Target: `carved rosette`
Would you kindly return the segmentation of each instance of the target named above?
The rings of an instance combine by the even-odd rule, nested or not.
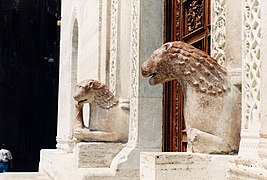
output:
[[[137,140],[138,132],[137,134],[138,124],[138,98],[138,77],[139,69],[138,71],[139,65],[139,55],[138,57],[139,51],[139,23],[140,15],[139,11],[140,7],[140,0],[132,0],[131,11],[131,19],[132,23],[131,32],[132,36],[131,37],[131,52],[130,56],[131,62],[131,79],[130,106],[130,121],[129,138],[129,142],[133,142],[137,141]]]
[[[189,5],[186,7],[185,12],[186,12],[185,19],[187,25],[186,28],[187,28],[186,30],[187,34],[192,32],[203,26],[203,0],[192,0]]]
[[[111,3],[111,29],[110,33],[111,37],[110,50],[110,67],[109,84],[109,88],[112,93],[115,94],[116,88],[116,71],[118,55],[118,18],[119,14],[118,13],[119,9],[118,4],[119,4],[119,0],[112,0]]]
[[[225,57],[226,31],[226,14],[225,10],[226,10],[225,0],[216,0],[212,1],[212,34],[211,32],[212,38],[212,47],[211,56],[215,58],[220,65],[225,66]]]

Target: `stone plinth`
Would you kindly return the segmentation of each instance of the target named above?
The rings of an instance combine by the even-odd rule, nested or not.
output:
[[[78,143],[76,149],[76,158],[78,162],[78,168],[101,168],[106,167],[106,168],[110,167],[112,161],[115,156],[121,151],[124,146],[123,144],[119,143],[99,143],[95,142],[97,143]]]
[[[75,158],[74,153],[68,153],[61,150],[57,150],[57,149],[54,150],[42,149],[40,155],[39,172],[46,174],[52,178],[56,180],[57,179],[74,179],[78,177],[77,170],[77,165],[75,168]]]
[[[72,180],[77,179],[81,180],[92,179],[122,179],[127,178],[125,173],[121,172],[117,169],[111,168],[111,164],[114,158],[123,148],[125,144],[119,143],[104,143],[94,142],[88,143],[82,142],[76,144],[73,152],[71,153],[61,150],[56,149],[52,150],[41,150],[41,155],[39,168],[39,172],[47,174],[50,177],[55,180],[68,179]]]
[[[160,179],[168,180],[178,179],[187,180],[197,179],[199,180],[203,179],[216,180],[224,180],[226,176],[227,170],[227,165],[230,160],[236,157],[235,155],[217,155],[203,154],[191,153],[169,152],[162,153],[156,152],[158,153],[152,153],[147,152],[141,153],[140,164],[140,180],[162,180]]]

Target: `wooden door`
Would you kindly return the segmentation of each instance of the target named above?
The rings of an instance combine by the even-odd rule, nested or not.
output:
[[[165,42],[180,40],[188,43],[198,48],[210,53],[210,0],[166,0],[165,9]],[[182,152],[186,151],[187,141],[183,111],[184,107],[184,94],[182,86],[176,81],[172,81],[164,84],[164,96],[163,101],[164,105],[163,126],[163,151],[167,152],[171,152],[176,151]]]

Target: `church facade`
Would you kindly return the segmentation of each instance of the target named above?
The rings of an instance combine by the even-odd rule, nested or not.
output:
[[[266,161],[267,157],[267,126],[265,105],[267,100],[266,88],[267,84],[265,71],[267,64],[264,60],[267,56],[266,33],[267,2],[256,0],[235,1],[225,0],[188,0],[184,1],[174,0],[165,1],[139,0],[124,1],[120,0],[63,0],[61,12],[61,30],[59,92],[58,110],[57,149],[51,150],[42,150],[39,171],[43,172],[55,179],[193,179],[197,177],[201,179],[267,179]],[[153,87],[140,75],[140,67],[153,51],[161,46],[165,41],[182,40],[204,50],[216,59],[218,63],[226,68],[231,82],[242,90],[242,116],[241,139],[238,153],[223,155],[198,154],[173,151],[184,151],[182,134],[177,136],[179,127],[176,122],[180,121],[178,117],[181,112],[178,107],[179,95],[168,95],[177,92],[177,87],[173,85],[160,85]],[[73,136],[73,122],[75,118],[73,94],[78,83],[86,79],[96,79],[107,85],[109,89],[119,100],[120,111],[117,117],[129,121],[128,142],[77,142]],[[84,115],[87,126],[95,119],[100,117],[98,109],[94,107],[84,106]],[[169,104],[174,104],[175,116],[171,116]],[[165,123],[170,115],[174,121]],[[174,127],[172,131],[166,130],[170,127]],[[173,139],[172,143],[167,141]]]

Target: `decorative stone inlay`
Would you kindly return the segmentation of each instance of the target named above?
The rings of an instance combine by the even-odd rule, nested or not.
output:
[[[244,23],[243,27],[244,31],[243,58],[244,63],[243,64],[243,95],[244,93],[243,102],[243,108],[244,106],[243,115],[244,113],[243,120],[243,128],[247,129],[251,128],[248,126],[255,124],[259,124],[259,120],[260,106],[260,99],[261,71],[260,73],[261,68],[260,45],[261,32],[260,23],[260,0],[246,0],[244,10]]]
[[[216,1],[212,1],[212,30],[211,34],[212,38],[212,47],[211,56],[215,58],[220,65],[225,66],[225,55],[226,31],[226,15],[225,11],[226,9],[225,0],[214,0]]]
[[[131,53],[130,57],[131,61],[131,82],[130,103],[130,122],[129,137],[129,141],[133,142],[137,140],[137,136],[138,114],[138,85],[139,69],[138,71],[139,65],[139,27],[140,15],[139,11],[140,7],[140,3],[139,0],[132,0],[131,11],[131,19],[132,23],[131,32],[132,36],[131,37]]]
[[[116,74],[117,68],[116,70],[117,65],[118,53],[118,27],[119,19],[118,21],[119,15],[119,0],[112,0],[111,3],[111,26],[110,33],[111,37],[110,48],[110,71],[109,84],[109,88],[112,93],[115,94],[116,88]]]

